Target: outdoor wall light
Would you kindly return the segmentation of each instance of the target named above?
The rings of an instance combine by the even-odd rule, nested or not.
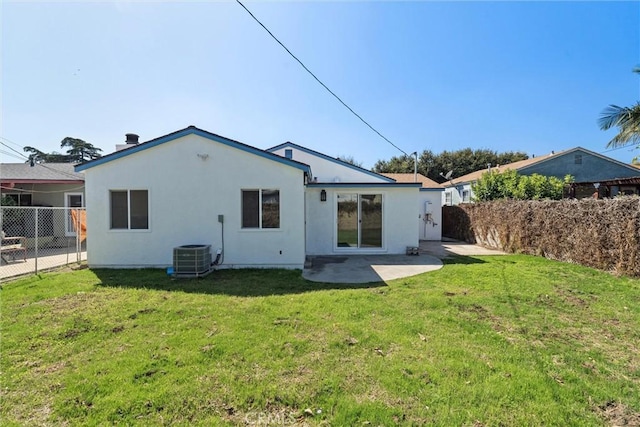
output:
[[[320,193],[320,201],[322,202],[326,202],[327,198],[327,194],[325,190],[323,188]]]

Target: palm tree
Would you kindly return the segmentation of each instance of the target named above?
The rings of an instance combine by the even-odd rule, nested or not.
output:
[[[607,130],[616,126],[620,132],[607,144],[607,148],[615,148],[627,145],[631,143],[636,143],[640,142],[640,102],[630,107],[622,107],[615,105],[609,105],[602,113],[598,123],[602,130]],[[640,75],[640,67],[635,67],[632,71]]]

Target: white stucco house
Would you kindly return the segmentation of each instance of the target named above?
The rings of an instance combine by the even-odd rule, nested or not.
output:
[[[440,241],[442,236],[442,217],[441,200],[444,189],[442,185],[421,174],[405,173],[381,173],[386,177],[394,179],[397,182],[419,182],[421,185],[418,200],[419,224],[419,236],[420,240]]]
[[[263,150],[191,126],[143,143],[137,143],[137,136],[129,134],[127,144],[121,145],[116,152],[76,166],[76,171],[84,172],[87,213],[87,254],[90,267],[127,268],[171,266],[173,247],[191,244],[211,244],[214,249],[223,249],[224,259],[222,267],[234,268],[257,267],[302,268],[307,255],[366,254],[404,254],[407,246],[418,246],[424,211],[419,208],[422,194],[432,193],[433,203],[440,202],[442,192],[422,192],[420,183],[400,182],[291,143]]]

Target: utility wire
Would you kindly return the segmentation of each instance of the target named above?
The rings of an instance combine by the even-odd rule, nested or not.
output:
[[[631,146],[635,145],[635,143],[632,143],[628,144],[610,149],[603,151],[600,152],[601,154],[622,149],[625,148],[630,148],[635,149],[635,148]]]
[[[400,148],[377,130],[362,117],[357,113],[324,83],[297,57],[260,21],[255,16],[240,0],[235,0],[259,25],[295,60],[322,86],[342,104],[346,108],[354,115],[373,131],[388,143],[401,152],[406,156],[410,155]]]
[[[4,146],[12,151],[16,153],[23,158],[24,158],[28,160],[30,159],[22,153],[18,151],[6,144],[1,141],[0,140],[0,144]]]
[[[19,157],[13,153],[8,151],[2,150],[0,150],[0,153],[17,159],[21,160],[23,159]]]
[[[78,178],[78,176],[62,171],[51,168],[42,163],[35,163],[35,166],[39,166],[50,171],[64,176],[74,178],[76,181]],[[26,156],[18,151],[9,146],[1,141],[0,140],[0,145],[2,145],[16,153],[28,161],[30,160],[28,156]]]
[[[9,139],[4,137],[0,137],[0,139],[4,140],[4,141],[12,144],[16,146],[17,147],[21,148],[23,147],[13,141],[9,140]]]

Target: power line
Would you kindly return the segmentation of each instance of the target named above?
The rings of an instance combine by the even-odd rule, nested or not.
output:
[[[18,144],[13,141],[9,140],[9,139],[4,137],[0,137],[0,139],[1,139],[14,145],[20,148],[21,148],[23,147],[19,145],[21,144]]]
[[[28,160],[30,159],[22,153],[18,151],[6,144],[1,141],[0,140],[0,144],[4,146],[12,151],[16,153],[23,158],[24,158]]]
[[[40,163],[34,163],[34,166],[38,166],[48,170],[55,173],[68,177],[74,178],[76,181],[78,178],[78,176],[68,173],[64,171],[57,170],[47,166],[46,164]],[[2,145],[16,153],[21,156],[28,161],[32,159],[19,152],[1,141],[0,140],[0,145]]]
[[[23,159],[19,157],[13,153],[4,150],[0,150],[0,153],[4,154],[4,155],[12,157],[17,159],[21,160]]]
[[[628,144],[610,149],[603,151],[600,152],[600,154],[618,150],[625,148],[629,148],[636,149],[633,147],[634,143],[630,143],[632,144]]]
[[[295,60],[323,87],[341,103],[346,108],[354,115],[373,131],[388,143],[408,157],[410,155],[400,148],[377,130],[362,117],[357,113],[348,105],[324,83],[297,57],[258,19],[254,15],[240,0],[235,0],[259,25]]]

